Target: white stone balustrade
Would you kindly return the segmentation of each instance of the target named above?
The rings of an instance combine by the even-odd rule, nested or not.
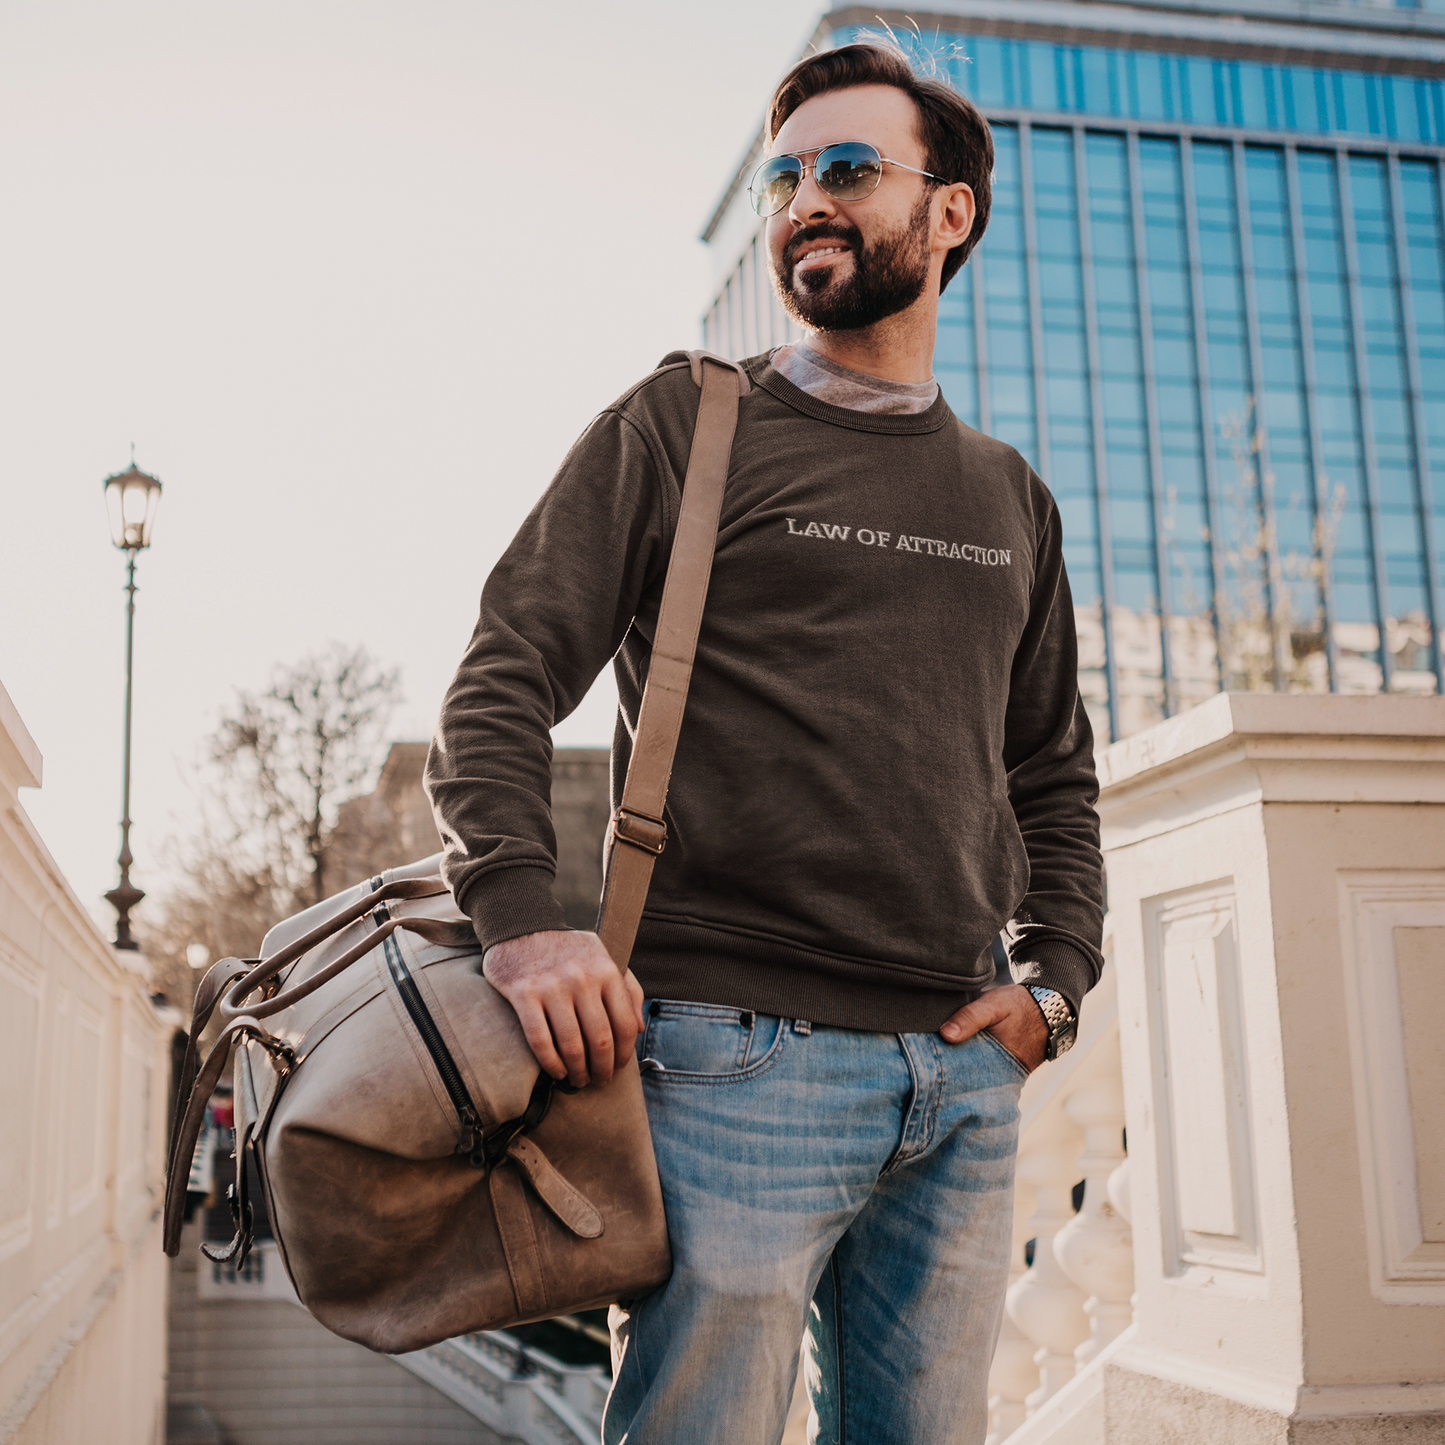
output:
[[[1075,1361],[1082,1369],[1130,1324],[1133,1281],[1132,1233],[1108,1197],[1108,1181],[1124,1159],[1122,1140],[1124,1117],[1123,1083],[1116,1069],[1073,1090],[1062,1104],[1065,1114],[1085,1128],[1086,1150],[1077,1162],[1086,1184],[1081,1211],[1055,1236],[1054,1253],[1065,1274],[1088,1295],[1083,1308],[1089,1323],[1089,1336],[1075,1350]]]
[[[1035,1240],[1032,1267],[1009,1288],[1005,1309],[1014,1323],[1038,1348],[1033,1359],[1039,1370],[1039,1385],[1024,1402],[1031,1413],[1072,1377],[1075,1365],[1074,1350],[1088,1335],[1088,1323],[1083,1311],[1085,1296],[1063,1270],[1053,1248],[1055,1236],[1073,1219],[1071,1192],[1077,1177],[1078,1146],[1072,1132],[1060,1131],[1056,1123],[1054,1139],[1035,1141],[1018,1156],[1018,1177],[1035,1188],[1036,1205],[1027,1225]]]
[[[1129,1180],[1130,1162],[1127,1156],[1109,1176],[1107,1184],[1108,1197],[1115,1210],[1126,1223],[1132,1223],[1132,1209]]]
[[[989,1389],[990,1430],[984,1445],[999,1445],[1024,1423],[1027,1413],[1026,1400],[1039,1386],[1039,1370],[1034,1360],[1036,1345],[1015,1323],[1005,1309],[999,1340],[990,1372]],[[1020,1257],[1020,1267],[1014,1271],[1010,1287],[1017,1283],[1025,1272]],[[1021,1252],[1021,1242],[1015,1239],[1015,1248]]]
[[[1104,976],[1083,1004],[1077,1045],[1064,1058],[1040,1068],[1026,1084],[1022,1097],[1014,1247],[1020,1262],[1024,1241],[1034,1238],[1034,1264],[1011,1281],[1006,1315],[990,1378],[990,1445],[998,1445],[1017,1434],[1020,1441],[1049,1440],[1062,1394],[1078,1393],[1076,1380],[1131,1323],[1132,1244],[1126,1216],[1109,1194],[1110,1180],[1124,1181],[1123,1131],[1124,1107],[1117,1021],[1117,989],[1112,965],[1106,962]],[[1074,1212],[1071,1191],[1082,1178],[1085,1186],[1083,1208]],[[1113,956],[1112,935],[1106,920],[1105,958]]]

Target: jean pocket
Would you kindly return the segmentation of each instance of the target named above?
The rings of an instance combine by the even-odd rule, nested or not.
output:
[[[1013,1068],[1020,1080],[1027,1079],[1030,1075],[1030,1070],[1008,1049],[989,1032],[985,1030],[974,1036],[982,1040],[1006,1060]]]
[[[646,1027],[639,1044],[639,1056],[645,1073],[681,1080],[718,1082],[750,1076],[764,1066],[780,1046],[784,1031],[781,1019],[752,1011],[690,1002],[652,999],[645,1004]]]

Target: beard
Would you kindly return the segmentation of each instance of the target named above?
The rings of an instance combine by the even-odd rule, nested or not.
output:
[[[783,308],[798,323],[817,332],[863,330],[907,308],[920,297],[929,276],[928,226],[931,196],[926,190],[905,225],[866,246],[858,227],[840,222],[822,223],[798,230],[786,243],[774,279]],[[849,246],[855,262],[847,279],[835,280],[836,266],[819,267],[795,277],[795,266],[804,247],[825,238]]]

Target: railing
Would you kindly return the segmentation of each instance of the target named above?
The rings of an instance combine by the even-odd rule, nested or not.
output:
[[[424,1350],[396,1357],[398,1362],[456,1402],[494,1431],[535,1445],[596,1445],[610,1379],[599,1367],[569,1367],[501,1332],[486,1332],[451,1339]]]
[[[990,1445],[1018,1436],[1019,1445],[1032,1433],[1025,1425],[1078,1374],[1085,1371],[1130,1324],[1133,1281],[1132,1241],[1128,1221],[1128,1164],[1124,1148],[1124,1103],[1120,1063],[1117,996],[1114,969],[1107,964],[1099,985],[1083,1001],[1077,1045],[1064,1058],[1032,1075],[1023,1092],[1016,1189],[1012,1280],[1007,1294],[1005,1318],[990,1377]],[[1104,957],[1112,958],[1113,936],[1106,930]],[[1074,1191],[1083,1182],[1082,1206],[1075,1212]]]

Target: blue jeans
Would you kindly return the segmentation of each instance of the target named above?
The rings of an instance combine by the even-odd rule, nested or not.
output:
[[[1012,1224],[1012,1193],[1022,1066],[987,1034],[953,1046],[934,1034],[869,1034],[703,1004],[652,1000],[638,1044],[674,1259],[671,1281],[653,1294],[611,1312],[615,1380],[602,1427],[605,1445],[776,1445],[784,1429],[802,1341],[819,1443],[838,1445],[980,1445],[987,1430],[987,1379],[1001,1319]]]

